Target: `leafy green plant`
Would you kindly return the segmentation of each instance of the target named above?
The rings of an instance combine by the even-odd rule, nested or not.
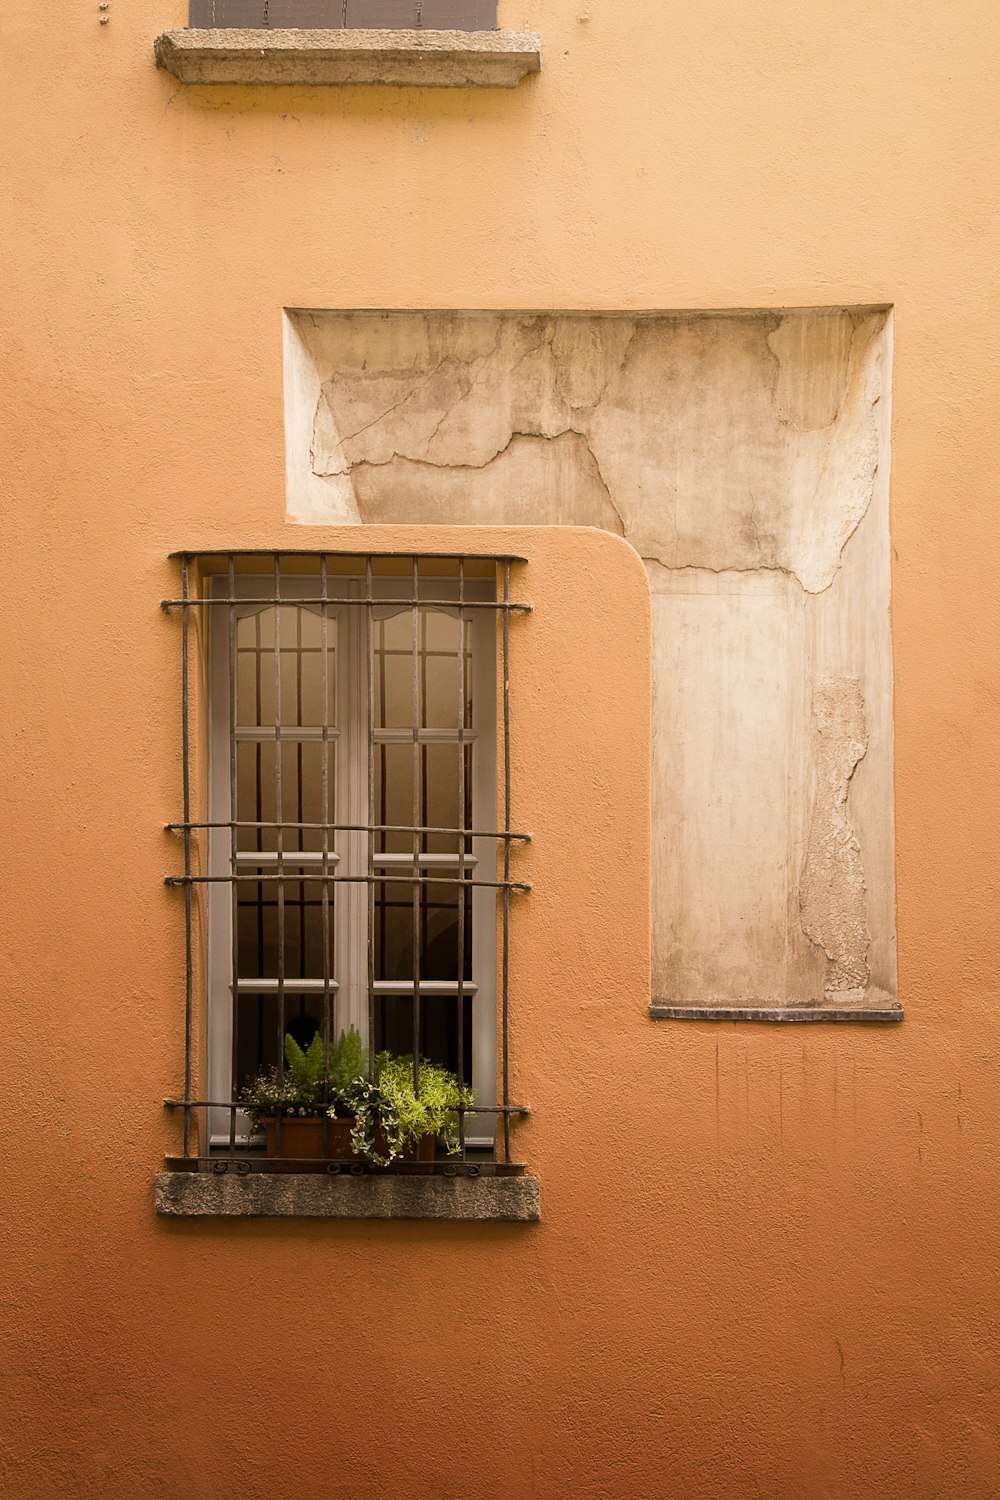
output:
[[[368,1067],[368,1053],[359,1033],[352,1024],[346,1031],[342,1031],[336,1043],[330,1050],[330,1079],[331,1095],[339,1102],[345,1101],[349,1090],[358,1080],[366,1078]]]
[[[372,1165],[386,1166],[429,1135],[443,1137],[448,1151],[458,1153],[458,1109],[471,1107],[474,1101],[471,1088],[460,1086],[457,1078],[448,1070],[424,1059],[419,1062],[419,1093],[414,1087],[413,1056],[396,1056],[383,1052],[376,1057],[373,1080],[359,1076],[349,1091],[349,1103],[355,1118],[351,1139],[353,1149]]]
[[[324,1067],[323,1035],[317,1031],[306,1050],[288,1033],[283,1041],[287,1070],[272,1069],[262,1073],[243,1090],[241,1102],[255,1129],[262,1118],[272,1116],[321,1117],[325,1112],[343,1117],[352,1113],[348,1096],[367,1071],[367,1051],[357,1030],[351,1025],[329,1049],[328,1067]]]
[[[284,1052],[287,1065],[296,1086],[304,1102],[316,1102],[322,1094],[324,1075],[323,1038],[317,1030],[307,1050],[303,1050],[291,1034],[286,1034],[284,1040]]]

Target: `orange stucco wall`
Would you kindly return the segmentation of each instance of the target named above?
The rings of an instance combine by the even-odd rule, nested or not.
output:
[[[523,20],[543,33],[544,73],[513,93],[186,89],[152,68],[151,38],[183,20],[179,0],[111,0],[107,27],[95,6],[9,8],[0,24],[5,206],[0,420],[5,431],[5,654],[2,1322],[0,1474],[9,1498],[428,1497],[987,1497],[997,1495],[998,928],[992,831],[1000,814],[995,414],[999,398],[996,11],[985,3],[611,4],[537,0]],[[885,302],[896,309],[892,486],[899,968],[906,1023],[894,1028],[652,1024],[648,1022],[647,601],[639,560],[610,536],[572,531],[482,533],[474,546],[526,552],[524,592],[538,607],[521,641],[531,667],[515,686],[516,815],[537,837],[524,862],[536,887],[514,924],[515,1091],[534,1108],[521,1142],[543,1185],[538,1227],[158,1222],[151,1211],[151,1175],[175,1136],[158,1103],[181,1077],[181,903],[159,883],[180,857],[161,825],[179,810],[177,636],[158,604],[175,582],[165,554],[178,546],[474,545],[460,532],[308,532],[283,522],[282,306],[602,308],[791,306]]]

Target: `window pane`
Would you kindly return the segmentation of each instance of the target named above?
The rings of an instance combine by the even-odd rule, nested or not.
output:
[[[377,824],[457,828],[462,814],[462,826],[471,828],[472,768],[473,745],[442,744],[404,744],[378,745],[375,754]],[[458,854],[459,841],[458,834],[424,834],[421,841],[420,852]],[[378,852],[413,853],[413,835],[405,832],[386,832],[379,835]],[[462,810],[459,806],[459,756],[464,751],[465,767]],[[418,782],[415,808],[414,802],[414,767],[416,763]]]
[[[238,885],[238,972],[241,979],[277,979],[279,975],[279,882],[274,879],[262,880],[239,880]],[[322,883],[315,880],[286,879],[283,883],[284,979],[322,978],[324,972]],[[331,974],[335,963],[333,928],[333,918],[337,887],[332,882],[329,887],[330,952]]]
[[[422,996],[420,1019],[420,1056],[448,1068],[457,1075],[459,1071],[458,1044],[458,997]],[[381,996],[376,1001],[376,1051],[387,1050],[396,1055],[413,1054],[413,999],[409,996]],[[463,1077],[466,1082],[472,1081],[473,997],[466,994],[463,998]]]
[[[321,741],[297,742],[281,741],[281,821],[296,823],[331,823],[336,805],[336,743],[328,742],[325,748]],[[276,762],[278,744],[274,741],[255,742],[241,741],[237,747],[237,821],[273,823],[278,821]],[[273,827],[264,829],[242,828],[238,830],[238,848],[242,851],[274,851],[277,847],[277,830]],[[283,851],[320,851],[323,846],[322,830],[288,828],[283,831]],[[324,747],[327,759],[326,808],[324,804],[323,774]],[[336,835],[329,834],[328,847],[333,851]]]
[[[323,621],[320,612],[303,606],[283,605],[237,619],[237,723],[242,727],[274,725],[275,719],[275,618],[280,612],[281,720],[283,727],[320,726],[323,721],[322,685],[323,681]],[[327,646],[328,724],[335,725],[335,679],[337,618],[327,617]]]
[[[414,671],[418,701],[418,728],[458,729],[463,718],[459,709],[459,691],[461,685],[465,707],[464,724],[471,726],[472,707],[471,624],[465,621],[465,659],[464,682],[460,683],[461,658],[459,653],[460,623],[458,616],[426,608],[418,613],[417,657],[414,661],[413,611],[404,611],[388,618],[375,620],[375,723],[377,728],[413,728]]]
[[[458,728],[462,718],[459,711],[459,690],[461,685],[465,704],[464,725],[470,728],[472,720],[472,680],[469,620],[465,622],[465,650],[464,681],[460,684],[461,659],[459,655],[460,623],[457,617],[437,611],[424,611],[421,615],[421,649],[420,666],[421,728]]]
[[[463,893],[457,883],[429,882],[421,884],[416,926],[420,944],[420,977],[424,980],[457,980],[459,969],[459,930],[458,915],[460,895],[464,893],[465,913],[462,941],[464,952],[464,979],[472,980],[471,888],[466,886]],[[397,880],[377,882],[375,886],[375,976],[377,980],[411,981],[414,977],[415,921],[412,883]]]
[[[238,997],[237,1016],[238,1092],[262,1071],[276,1066],[283,1051],[283,1039],[279,1048],[279,1007],[276,995],[244,995]],[[323,1026],[323,999],[321,995],[289,995],[285,996],[284,1017],[284,1033],[291,1033],[303,1048],[307,1047],[312,1038]],[[330,1036],[337,1035],[336,1010],[336,993],[330,993],[331,1016]]]

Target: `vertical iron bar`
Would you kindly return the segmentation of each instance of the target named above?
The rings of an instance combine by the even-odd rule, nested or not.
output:
[[[375,774],[374,683],[375,669],[373,581],[372,556],[368,555],[365,560],[365,614],[367,670],[367,765],[368,777],[366,821],[369,825],[367,836],[367,894],[368,906],[367,929],[368,1039],[368,1062],[369,1078],[374,1079],[376,1026],[374,917],[375,909],[374,860],[375,842],[373,810],[375,805]]]
[[[190,773],[189,676],[189,563],[186,557],[182,561],[182,624],[181,628],[182,662],[181,682],[182,700],[182,794],[184,829],[185,919],[185,1052],[183,1134],[183,1156],[188,1157],[190,1147],[193,1031],[193,886],[190,879],[192,868]]]
[[[503,873],[502,966],[501,982],[502,986],[502,1087],[504,1155],[507,1162],[511,1159],[510,1148],[508,1024],[509,949],[510,879],[511,839],[507,836],[503,841]],[[503,756],[504,766],[504,833],[511,833],[510,789],[510,713],[509,690],[509,629],[510,609],[505,607],[502,611]],[[507,607],[510,601],[510,563],[503,561],[503,603]]]
[[[420,805],[422,749],[419,736],[420,705],[419,650],[420,646],[419,573],[419,560],[415,557],[412,562],[412,723],[413,727],[412,770],[413,875],[412,902],[413,926],[413,1070],[414,1092],[419,1098],[421,930],[421,887],[418,879],[420,872],[421,834],[416,831],[421,825]]]
[[[259,726],[262,721],[261,634],[259,611],[254,614],[254,634],[255,724]],[[264,955],[264,925],[265,917],[264,886],[258,883],[256,910],[258,975],[263,973]],[[258,822],[263,821],[262,782],[262,745],[259,741],[254,744],[254,796],[256,811],[255,816]],[[263,1065],[264,1053],[264,1028],[265,1002],[262,995],[257,1001],[257,1069]],[[263,829],[258,827],[256,834],[257,852],[263,852]]]
[[[387,724],[386,685],[386,663],[388,654],[385,636],[386,621],[382,621],[377,635],[379,667],[378,690],[378,711],[377,722],[383,730]],[[387,755],[389,751],[384,743],[378,746],[379,788],[378,811],[369,813],[369,820],[384,825],[388,822],[387,800],[388,794]],[[390,904],[390,893],[384,882],[381,886],[381,914],[376,972],[385,978],[388,941],[388,925],[386,914]],[[384,831],[379,835],[383,848],[388,841]]]
[[[331,971],[329,881],[329,825],[330,821],[329,792],[329,741],[328,628],[327,554],[320,555],[321,614],[321,639],[320,658],[321,680],[321,788],[322,850],[321,869],[323,877],[321,899],[323,982],[323,1056],[324,1062],[323,1109],[323,1155],[328,1156],[328,1125],[327,1108],[330,1101],[329,1080],[331,1029]]]
[[[229,1146],[231,1151],[235,1150],[236,1128],[236,1112],[235,1101],[239,1085],[239,885],[236,879],[238,871],[238,831],[236,825],[239,815],[238,807],[237,730],[237,632],[234,554],[227,554],[227,583],[230,603],[227,608],[227,650],[229,693],[229,743],[230,815],[233,825],[230,831],[231,915],[232,930],[231,985],[232,1034],[231,1039],[231,1076]]]
[[[284,1078],[285,984],[285,889],[282,769],[281,640],[280,554],[276,552],[273,556],[274,620],[274,666],[275,774],[277,939],[278,963],[277,986],[277,1035],[279,1080]],[[282,1113],[279,1109],[276,1120],[276,1156],[281,1157]]]
[[[302,633],[303,609],[300,604],[296,610],[295,692],[296,730],[301,730],[303,706],[302,684],[303,659],[303,644]],[[296,821],[301,825],[304,820],[304,782],[305,754],[301,734],[297,732],[295,748],[296,786]],[[298,927],[299,953],[299,978],[307,977],[305,973],[306,938],[307,886],[303,880],[298,886],[299,902]],[[303,834],[301,827],[295,832],[294,839],[296,850],[300,853],[303,847]],[[305,996],[300,999],[299,1012],[300,1018],[305,1016]]]
[[[461,830],[458,845],[457,976],[457,1029],[458,1075],[460,1087],[465,1085],[464,1038],[465,900],[465,807],[466,803],[465,770],[466,672],[464,592],[465,586],[465,558],[460,558],[458,565],[458,757],[458,810],[457,827]],[[464,1112],[459,1112],[459,1144],[462,1157],[466,1156]]]

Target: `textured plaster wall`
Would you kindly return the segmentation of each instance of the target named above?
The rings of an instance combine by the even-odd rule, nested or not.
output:
[[[749,315],[583,315],[291,312],[285,338],[288,513],[293,520],[315,521],[589,525],[625,536],[646,563],[653,595],[653,997],[673,1004],[886,1005],[895,1000],[891,694],[888,545],[889,342],[887,313],[879,310],[823,310]],[[865,789],[849,797],[863,757]]]
[[[544,0],[500,18],[542,32],[543,73],[512,92],[186,89],[152,66],[152,37],[184,19],[181,0],[111,0],[107,27],[93,6],[5,6],[0,27],[0,134],[6,229],[0,277],[0,447],[3,451],[2,1030],[0,1485],[6,1500],[281,1500],[292,1494],[348,1500],[563,1500],[994,1500],[997,1494],[1000,1010],[996,827],[1000,826],[1000,506],[997,493],[1000,21],[987,0],[861,4],[638,0],[629,6]],[[892,604],[900,1027],[648,1022],[647,583],[632,551],[610,534],[497,529],[476,544],[528,550],[535,613],[516,645],[554,673],[516,678],[517,812],[532,822],[532,896],[514,914],[516,1087],[534,1110],[521,1139],[543,1184],[537,1227],[156,1222],[151,1177],[176,1135],[159,1102],[182,1084],[183,941],[180,899],[160,883],[181,857],[161,825],[180,811],[178,627],[158,607],[176,585],[171,547],[364,545],[358,526],[304,528],[285,519],[282,308],[769,308],[892,305]],[[373,545],[470,544],[470,531],[388,527]],[[844,752],[829,759],[831,822],[857,733],[834,714]],[[856,824],[873,744],[870,738],[838,815]],[[856,531],[820,610],[853,565]]]

